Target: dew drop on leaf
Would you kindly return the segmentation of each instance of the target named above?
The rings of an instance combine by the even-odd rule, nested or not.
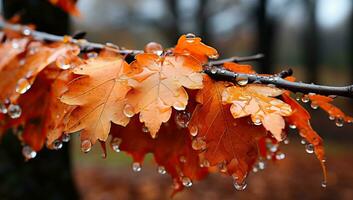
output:
[[[187,111],[179,111],[181,112],[177,112],[175,119],[176,124],[181,128],[185,128],[187,127],[191,116],[189,112]]]
[[[313,101],[310,105],[312,109],[318,109],[319,106],[315,103]]]
[[[308,143],[309,144],[306,144],[305,148],[306,152],[310,154],[314,153],[314,146],[312,144]]]
[[[297,128],[296,125],[292,124],[290,124],[289,127],[290,129],[294,129],[293,130]]]
[[[195,135],[196,137],[198,133],[198,129],[197,126],[192,126],[189,131],[190,131],[190,134],[195,137]]]
[[[70,68],[71,68],[71,66],[69,62],[69,59],[63,56],[59,56],[61,57],[58,57],[56,61],[56,65],[61,69],[66,70]]]
[[[222,162],[217,165],[220,172],[225,173],[227,172],[227,167],[225,162]]]
[[[193,38],[194,40],[196,36],[194,35],[196,34],[191,33],[187,33],[186,36],[187,41],[189,42],[193,42]]]
[[[326,188],[327,186],[327,182],[326,181],[322,181],[321,186],[322,188]]]
[[[304,103],[308,103],[310,99],[309,99],[308,95],[303,95],[301,99],[302,102]]]
[[[157,172],[162,175],[167,173],[166,172],[166,171],[164,166],[158,166],[157,168]]]
[[[12,44],[12,48],[17,49],[21,46],[15,41],[13,41]]]
[[[18,105],[16,105],[10,104],[7,111],[9,116],[11,117],[9,118],[15,119],[19,118],[21,116],[22,110],[20,106]]]
[[[32,32],[30,28],[26,27],[22,30],[22,34],[26,36],[28,36],[32,34]]]
[[[0,113],[5,114],[7,113],[7,109],[5,105],[1,103],[0,104]]]
[[[191,187],[193,184],[191,180],[189,179],[191,178],[189,178],[185,176],[181,178],[183,179],[181,180],[183,185],[183,186],[187,187]]]
[[[253,124],[258,126],[262,125],[262,123],[260,119],[258,118],[254,120],[253,123]]]
[[[62,148],[63,146],[63,144],[61,140],[58,139],[54,141],[53,144],[53,148],[54,150],[58,150]]]
[[[64,134],[62,136],[62,141],[65,142],[69,142],[70,140],[70,135]]]
[[[335,121],[335,116],[333,115],[329,115],[329,120],[333,121],[334,119]]]
[[[142,132],[147,133],[149,132],[148,128],[144,125],[142,127]]]
[[[335,121],[336,126],[339,127],[343,127],[344,123],[344,120],[341,118],[336,118]]]
[[[37,154],[36,151],[35,151],[29,146],[27,145],[22,148],[22,153],[23,155],[26,159],[27,160],[35,158]]]
[[[111,145],[112,149],[116,152],[120,152],[120,145],[122,141],[122,139],[117,137],[114,137],[111,141]]]
[[[85,153],[87,153],[91,150],[92,146],[92,144],[90,140],[85,140],[81,142],[81,151]]]
[[[203,139],[199,138],[196,138],[192,140],[192,148],[195,150],[202,150],[206,149],[206,143]]]
[[[134,116],[134,109],[133,108],[130,104],[126,104],[124,107],[123,112],[125,116],[130,117]]]
[[[304,139],[303,139],[299,142],[304,145],[308,142]]]
[[[26,78],[21,78],[17,83],[16,88],[16,92],[20,94],[24,94],[26,92],[31,88],[31,84],[29,82]]]
[[[209,167],[210,165],[209,161],[206,159],[202,159],[200,162],[200,167]]]
[[[289,144],[290,142],[288,138],[284,140],[283,143],[285,144]]]
[[[140,172],[142,169],[141,164],[138,162],[133,162],[132,167],[133,172]]]

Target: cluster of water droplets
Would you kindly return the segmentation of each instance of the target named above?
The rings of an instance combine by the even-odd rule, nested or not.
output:
[[[257,172],[265,169],[266,167],[266,162],[262,159],[258,159],[260,160],[256,163],[255,164],[253,167],[252,171],[256,173]]]
[[[0,113],[5,114],[6,114],[12,119],[16,119],[20,117],[22,113],[22,110],[20,106],[18,105],[6,103],[0,103]]]

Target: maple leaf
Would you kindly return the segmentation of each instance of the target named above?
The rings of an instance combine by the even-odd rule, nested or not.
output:
[[[190,34],[186,34],[188,35],[182,35],[179,39],[177,44],[174,49],[173,53],[177,55],[186,55],[194,57],[196,59],[204,64],[208,61],[208,57],[213,59],[218,58],[218,54],[217,50],[209,46],[208,46],[201,42],[201,38],[194,36],[196,35]]]
[[[134,70],[134,72],[130,74],[130,83],[133,88],[127,95],[128,105],[132,107],[135,113],[140,113],[140,121],[145,123],[152,137],[155,137],[162,123],[168,121],[171,115],[173,106],[177,110],[184,110],[188,101],[188,95],[183,87],[191,89],[198,89],[202,88],[202,75],[200,72],[202,69],[202,65],[193,58],[185,56],[173,56],[159,57],[158,55],[145,53],[135,56],[136,60],[130,65]]]
[[[309,141],[309,144],[307,144],[307,151],[311,153],[312,149],[312,147],[317,157],[321,164],[324,176],[324,181],[326,181],[326,176],[325,157],[325,153],[323,145],[323,141],[321,137],[317,134],[317,132],[313,130],[310,123],[310,119],[311,117],[307,110],[306,110],[296,101],[289,96],[289,92],[285,92],[287,93],[282,94],[283,101],[290,105],[291,106],[293,111],[291,116],[286,117],[286,121],[292,126],[296,127],[301,137],[305,138],[308,143]]]
[[[257,145],[258,139],[266,135],[266,130],[261,126],[255,126],[251,123],[249,123],[249,118],[245,117],[237,119],[234,119],[230,111],[230,105],[224,105],[222,102],[222,93],[230,83],[222,82],[215,82],[205,77],[204,80],[204,88],[199,91],[196,99],[200,104],[197,105],[193,113],[188,127],[191,135],[195,136],[193,143],[193,148],[203,152],[206,160],[204,162],[213,166],[222,166],[227,168],[222,170],[237,178],[237,182],[240,183],[245,179],[246,175],[258,157],[258,147]]]
[[[311,105],[314,109],[315,108],[318,106],[329,114],[330,118],[332,118],[336,119],[337,125],[339,126],[343,125],[343,121],[348,122],[346,123],[351,123],[353,122],[353,118],[349,116],[348,116],[340,109],[333,105],[332,104],[333,99],[330,97],[319,95],[309,94],[308,97],[311,101],[312,102]]]
[[[142,133],[146,129],[141,122],[140,124],[138,117],[133,117],[130,122],[126,127],[116,126],[112,126],[111,134],[112,134],[111,146],[116,151],[122,150],[130,154],[133,158],[135,165],[139,165],[143,163],[144,158],[147,153],[152,153],[157,164],[159,173],[168,173],[172,176],[174,183],[174,194],[186,187],[191,186],[192,181],[199,180],[205,177],[208,172],[207,168],[200,168],[198,153],[191,148],[191,140],[187,130],[178,128],[173,119],[166,124],[161,126],[160,135],[156,139],[152,139],[149,135]],[[175,117],[175,112],[173,112],[173,117]]]
[[[31,45],[33,46],[28,47],[28,51],[26,57],[21,61],[17,61],[13,64],[4,67],[0,74],[0,90],[2,91],[0,94],[0,101],[5,102],[8,98],[11,102],[15,103],[20,95],[28,91],[35,80],[36,76],[50,64],[56,61],[58,57],[67,55],[68,54],[74,54],[76,55],[80,52],[77,46],[67,44],[59,43],[54,43],[50,45],[43,45],[36,43]]]
[[[223,91],[222,96],[222,101],[226,103],[232,103],[230,110],[234,118],[239,118],[244,117],[250,115],[252,120],[255,125],[259,125],[263,124],[264,127],[273,134],[274,137],[280,142],[283,138],[283,130],[285,127],[285,122],[282,116],[289,116],[291,113],[291,108],[289,105],[278,99],[272,98],[273,97],[278,96],[282,94],[282,90],[272,87],[256,84],[250,84],[243,87],[237,86],[228,87]]]
[[[130,88],[127,80],[121,78],[125,70],[129,71],[129,65],[125,62],[123,58],[119,56],[113,57],[99,57],[87,60],[85,64],[78,66],[73,69],[73,73],[80,76],[68,84],[68,91],[61,97],[61,101],[69,105],[78,106],[71,113],[66,130],[69,133],[76,132],[81,130],[81,141],[88,140],[93,143],[98,139],[102,141],[106,141],[111,126],[111,122],[123,126],[127,125],[129,121],[129,117],[123,114],[124,107],[126,103],[125,97]]]

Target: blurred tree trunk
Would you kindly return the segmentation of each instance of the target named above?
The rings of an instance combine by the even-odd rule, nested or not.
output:
[[[256,13],[257,17],[258,42],[258,51],[259,53],[263,53],[265,55],[264,59],[259,63],[258,73],[272,73],[273,71],[273,56],[275,45],[275,41],[277,30],[277,24],[276,19],[269,17],[267,12],[267,5],[268,1],[266,0],[259,0],[259,1]]]
[[[50,151],[45,149],[40,152],[35,159],[25,162],[21,152],[21,145],[13,133],[7,133],[1,141],[0,148],[0,195],[1,199],[78,199],[78,194],[72,177],[70,157],[68,146],[67,144],[59,151]],[[3,6],[5,18],[9,19],[16,14],[20,14],[22,23],[31,23],[36,25],[38,30],[46,31],[51,33],[60,34],[67,34],[69,29],[69,18],[67,14],[49,4],[47,0],[3,0]]]
[[[308,81],[312,82],[316,82],[318,79],[319,73],[318,64],[319,52],[318,33],[318,29],[316,17],[316,0],[303,0],[304,4],[306,8],[308,18],[307,21],[307,26],[306,31],[304,37],[305,45],[304,53],[305,51],[304,58],[304,64],[306,71]]]

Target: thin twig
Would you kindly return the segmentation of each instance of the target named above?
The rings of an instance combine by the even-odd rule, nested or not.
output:
[[[256,55],[245,57],[232,57],[219,60],[211,61],[204,66],[205,67],[204,72],[209,75],[212,79],[226,81],[237,82],[241,80],[247,80],[248,83],[258,83],[275,85],[275,86],[295,92],[308,93],[313,93],[325,95],[330,95],[343,96],[353,98],[353,85],[338,87],[309,84],[298,82],[291,82],[284,79],[286,77],[292,75],[292,69],[286,70],[272,76],[267,76],[256,74],[249,74],[237,73],[217,67],[211,67],[214,66],[218,66],[222,65],[226,62],[240,62],[255,61],[263,58],[264,54],[256,54]],[[66,41],[68,37],[55,35],[30,29],[29,27],[15,24],[10,24],[0,20],[0,29],[7,29],[19,32],[26,36],[31,36],[37,40],[57,42],[58,41]],[[83,50],[107,49],[122,54],[128,54],[135,55],[144,52],[141,50],[131,50],[119,49],[119,47],[113,44],[103,44],[91,42],[80,39],[69,38],[69,42],[78,45]]]
[[[272,76],[268,76],[256,74],[251,74],[237,73],[227,70],[215,67],[209,67],[204,68],[204,72],[209,75],[212,79],[217,80],[224,81],[228,81],[238,83],[236,82],[247,80],[248,83],[254,83],[269,84],[274,85],[277,87],[292,91],[293,92],[300,92],[305,94],[312,93],[326,95],[331,95],[342,96],[346,97],[353,98],[353,85],[339,87],[329,86],[310,84],[298,82],[291,82],[284,79],[276,75]]]

